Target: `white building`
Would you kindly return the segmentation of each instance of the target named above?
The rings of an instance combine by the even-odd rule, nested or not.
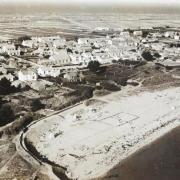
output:
[[[52,56],[54,53],[54,49],[49,47],[44,47],[46,46],[43,47],[39,47],[38,49],[33,52],[33,54],[37,54],[41,56]]]
[[[26,70],[20,70],[18,73],[18,79],[21,81],[36,81],[38,78],[38,76],[35,70],[28,69]]]
[[[79,38],[78,40],[78,44],[82,45],[83,44],[88,44],[90,42],[90,38]]]
[[[59,67],[46,66],[42,66],[38,68],[37,71],[38,75],[42,77],[57,77],[64,71]]]
[[[64,38],[59,39],[57,41],[57,39],[53,41],[53,47],[58,48],[64,47],[66,43],[66,39]]]
[[[77,48],[73,49],[79,53],[86,52],[91,52],[92,51],[92,47],[88,44],[85,45],[84,43],[83,45],[79,45],[75,47]]]
[[[162,37],[162,33],[158,32],[153,32],[155,33],[149,33],[149,36],[152,36],[154,38],[161,38]]]
[[[53,55],[50,56],[49,60],[52,64],[59,65],[64,65],[71,64],[71,59],[66,50],[64,49],[59,49],[61,50],[56,50]]]
[[[11,56],[14,55],[19,56],[20,55],[20,51],[19,47],[18,50],[14,44],[3,44],[1,47],[1,53],[6,53]]]
[[[149,43],[152,49],[158,51],[163,51],[163,49],[164,49],[166,45],[163,43],[153,43],[151,44]]]
[[[64,74],[64,77],[67,81],[72,82],[78,82],[76,81],[80,80],[78,71],[72,71],[70,72],[66,72],[68,73]]]
[[[174,38],[176,40],[180,40],[180,36],[179,35],[175,35]]]
[[[23,40],[22,44],[23,46],[33,48],[35,45],[33,41],[31,40]]]
[[[86,66],[90,61],[94,60],[94,58],[90,52],[86,52],[86,53],[77,54],[73,53],[75,54],[70,54],[71,62],[73,64],[79,65],[77,64],[85,65]]]
[[[82,56],[80,64],[84,65],[88,65],[89,62],[93,60],[94,60],[94,56],[89,52],[85,53],[82,53],[81,56]]]
[[[120,34],[120,36],[126,37],[130,37],[130,35],[129,31],[122,31]]]
[[[135,36],[142,36],[143,34],[143,32],[141,31],[134,31],[133,34]]]
[[[124,50],[120,48],[119,50],[119,48],[115,46],[112,46],[106,49],[106,50],[110,57],[111,57],[115,60],[119,60],[122,56],[122,54]]]
[[[97,27],[96,26],[95,31],[109,31],[111,29],[108,27]]]
[[[176,33],[172,31],[168,31],[164,33],[164,35],[167,39],[169,37],[173,38],[175,34]]]
[[[69,55],[71,59],[71,63],[74,64],[80,64],[82,62],[82,58],[80,54],[76,54],[74,53]]]

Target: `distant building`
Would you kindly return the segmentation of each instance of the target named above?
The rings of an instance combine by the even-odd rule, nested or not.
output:
[[[49,76],[53,77],[57,77],[61,74],[62,70],[58,67],[46,66],[42,66],[40,67],[39,67],[37,71],[39,76],[44,77],[51,77]]]
[[[154,38],[160,38],[164,35],[163,34],[159,32],[154,32],[156,33],[149,33],[149,36],[152,36]]]
[[[1,53],[6,53],[11,56],[15,55],[18,56],[20,55],[20,49],[19,48],[15,48],[17,47],[13,44],[5,44],[1,46]]]
[[[43,46],[45,47],[40,47],[32,53],[35,54],[42,56],[52,56],[54,53],[53,49],[52,49],[48,47],[47,47]]]
[[[176,40],[180,40],[180,36],[179,35],[175,35],[174,38]]]
[[[66,43],[66,39],[64,38],[59,39],[57,41],[57,39],[53,41],[53,47],[58,48],[64,47],[64,46]]]
[[[83,44],[88,44],[90,40],[90,38],[79,38],[78,40],[78,44],[82,45]]]
[[[164,36],[167,38],[173,38],[175,34],[176,33],[172,31],[168,31],[164,33]]]
[[[36,81],[38,78],[37,72],[34,70],[28,69],[26,70],[22,70],[18,72],[18,79],[21,81]]]
[[[143,34],[143,32],[141,31],[134,31],[133,34],[135,36],[142,36]]]
[[[79,75],[80,74],[76,71],[72,71],[70,72],[66,72],[68,73],[64,74],[64,77],[67,81],[72,82],[76,82],[80,80]]]
[[[111,29],[108,27],[97,27],[96,26],[95,31],[109,31]]]
[[[9,64],[7,65],[11,68],[17,68],[18,66],[18,62],[14,59],[10,58],[12,59],[9,59]]]
[[[129,31],[122,31],[120,34],[120,36],[129,37],[130,35]]]
[[[31,40],[23,40],[22,45],[26,47],[33,48],[34,46],[34,42]]]
[[[82,58],[80,54],[76,54],[74,53],[69,55],[71,59],[71,63],[74,64],[78,64],[82,63]]]
[[[71,64],[71,60],[70,57],[65,49],[60,49],[62,50],[56,50],[53,55],[50,56],[49,60],[52,64],[59,65],[64,65]]]

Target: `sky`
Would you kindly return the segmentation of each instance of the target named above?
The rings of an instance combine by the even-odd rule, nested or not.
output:
[[[14,3],[14,4],[18,3],[29,4],[48,4],[46,3],[51,4],[57,3],[60,4],[74,4],[76,5],[81,4],[98,5],[113,5],[120,4],[131,5],[146,4],[144,5],[152,4],[156,5],[157,4],[170,5],[168,6],[175,5],[180,5],[180,0],[0,0],[0,3],[4,3],[5,4],[10,3],[8,4]]]

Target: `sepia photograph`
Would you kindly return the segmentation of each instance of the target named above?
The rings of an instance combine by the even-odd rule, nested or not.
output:
[[[175,0],[43,0],[0,0],[0,180],[180,180],[180,0]]]

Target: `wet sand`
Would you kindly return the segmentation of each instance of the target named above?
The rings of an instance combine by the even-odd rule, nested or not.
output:
[[[98,178],[102,180],[108,179],[129,180],[179,180],[180,178],[180,126],[177,127],[152,143],[148,145],[136,152],[116,166],[106,174],[103,178]]]

